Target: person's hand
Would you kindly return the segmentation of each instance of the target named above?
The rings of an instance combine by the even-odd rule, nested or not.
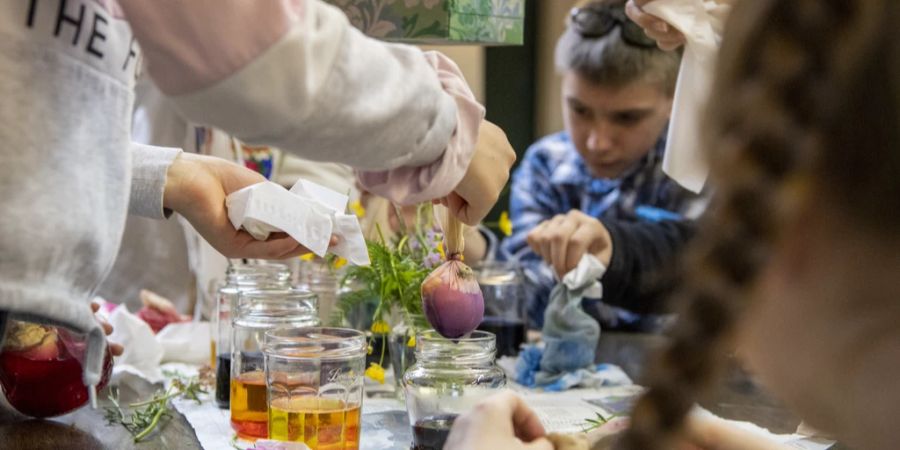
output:
[[[607,229],[600,221],[577,210],[573,210],[566,214],[558,215],[538,225],[528,234],[526,239],[529,246],[545,261],[552,266],[560,278],[576,267],[585,254],[590,253],[599,259],[605,266],[609,266],[613,250],[611,237]]]
[[[96,315],[100,308],[100,304],[95,302],[91,302],[91,309],[95,316],[96,320],[100,323],[106,335],[110,335],[113,331],[113,326],[100,316]],[[113,356],[121,356],[124,350],[123,346],[119,344],[112,343],[108,343],[109,350]]]
[[[657,45],[662,49],[668,51],[672,51],[684,45],[685,41],[684,35],[672,26],[663,20],[644,11],[642,7],[654,0],[629,0],[626,6],[626,13],[630,19],[642,27],[648,36],[657,41]]]
[[[504,132],[497,126],[485,120],[480,127],[478,140],[473,158],[464,177],[451,194],[440,201],[449,208],[452,214],[462,222],[472,226],[476,225],[486,216],[497,201],[501,192],[509,179],[509,171],[516,159],[515,153]]]
[[[471,411],[458,417],[455,421],[444,447],[445,450],[553,450],[553,446],[545,437],[545,431],[537,416],[524,402],[520,397],[510,392],[504,392],[493,396],[480,403]]]
[[[168,170],[163,203],[165,207],[172,209],[186,218],[192,225],[212,246],[226,257],[236,258],[285,259],[310,252],[285,233],[272,233],[266,241],[258,241],[245,231],[235,229],[229,221],[225,204],[226,196],[247,186],[266,181],[263,176],[251,170],[220,158],[184,153],[175,159]]]

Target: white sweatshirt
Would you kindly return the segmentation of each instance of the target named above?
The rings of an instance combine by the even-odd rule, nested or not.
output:
[[[121,0],[121,6],[109,0],[0,0],[0,287],[0,308],[18,317],[58,323],[91,333],[85,381],[96,383],[102,362],[102,335],[86,304],[114,261],[130,202],[130,212],[161,218],[165,172],[179,151],[131,144],[129,135],[134,82],[143,51],[151,74],[190,120],[218,126],[249,142],[271,144],[312,159],[339,161],[370,171],[360,176],[372,189],[401,201],[415,201],[447,194],[461,178],[471,158],[483,109],[473,100],[456,67],[437,54],[426,55],[411,47],[382,44],[366,38],[350,27],[341,12],[316,0]]]

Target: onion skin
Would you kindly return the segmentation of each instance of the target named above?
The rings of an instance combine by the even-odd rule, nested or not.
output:
[[[462,262],[456,259],[451,259],[437,268],[426,278],[421,287],[421,292],[424,312],[428,321],[437,332],[446,338],[453,339],[459,338],[475,330],[482,321],[484,314],[484,302],[483,295],[472,270]]]

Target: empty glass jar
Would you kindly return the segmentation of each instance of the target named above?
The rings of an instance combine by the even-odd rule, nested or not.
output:
[[[474,331],[466,338],[447,340],[432,329],[416,335],[416,363],[403,375],[407,408],[413,432],[413,450],[438,450],[442,449],[453,422],[458,415],[469,410],[478,402],[502,389],[506,383],[505,372],[495,364],[496,341],[492,332]]]
[[[338,268],[330,261],[317,258],[309,261],[300,260],[298,271],[297,286],[307,290],[317,295],[320,321],[327,324],[333,322],[335,309],[337,305],[341,288],[340,281],[344,273],[343,268]]]
[[[319,325],[317,314],[315,296],[309,292],[298,290],[251,290],[240,292],[236,313],[232,321],[230,399],[231,424],[240,437],[247,439],[264,438],[268,435],[268,414],[264,360],[262,351],[266,332],[281,328],[299,328]]]

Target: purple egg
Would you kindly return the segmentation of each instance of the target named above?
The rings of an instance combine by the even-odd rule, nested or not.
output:
[[[427,320],[436,331],[444,337],[453,339],[461,337],[475,330],[482,321],[484,313],[484,301],[482,293],[471,269],[460,261],[449,261],[436,269],[423,283],[421,288],[423,307]]]

